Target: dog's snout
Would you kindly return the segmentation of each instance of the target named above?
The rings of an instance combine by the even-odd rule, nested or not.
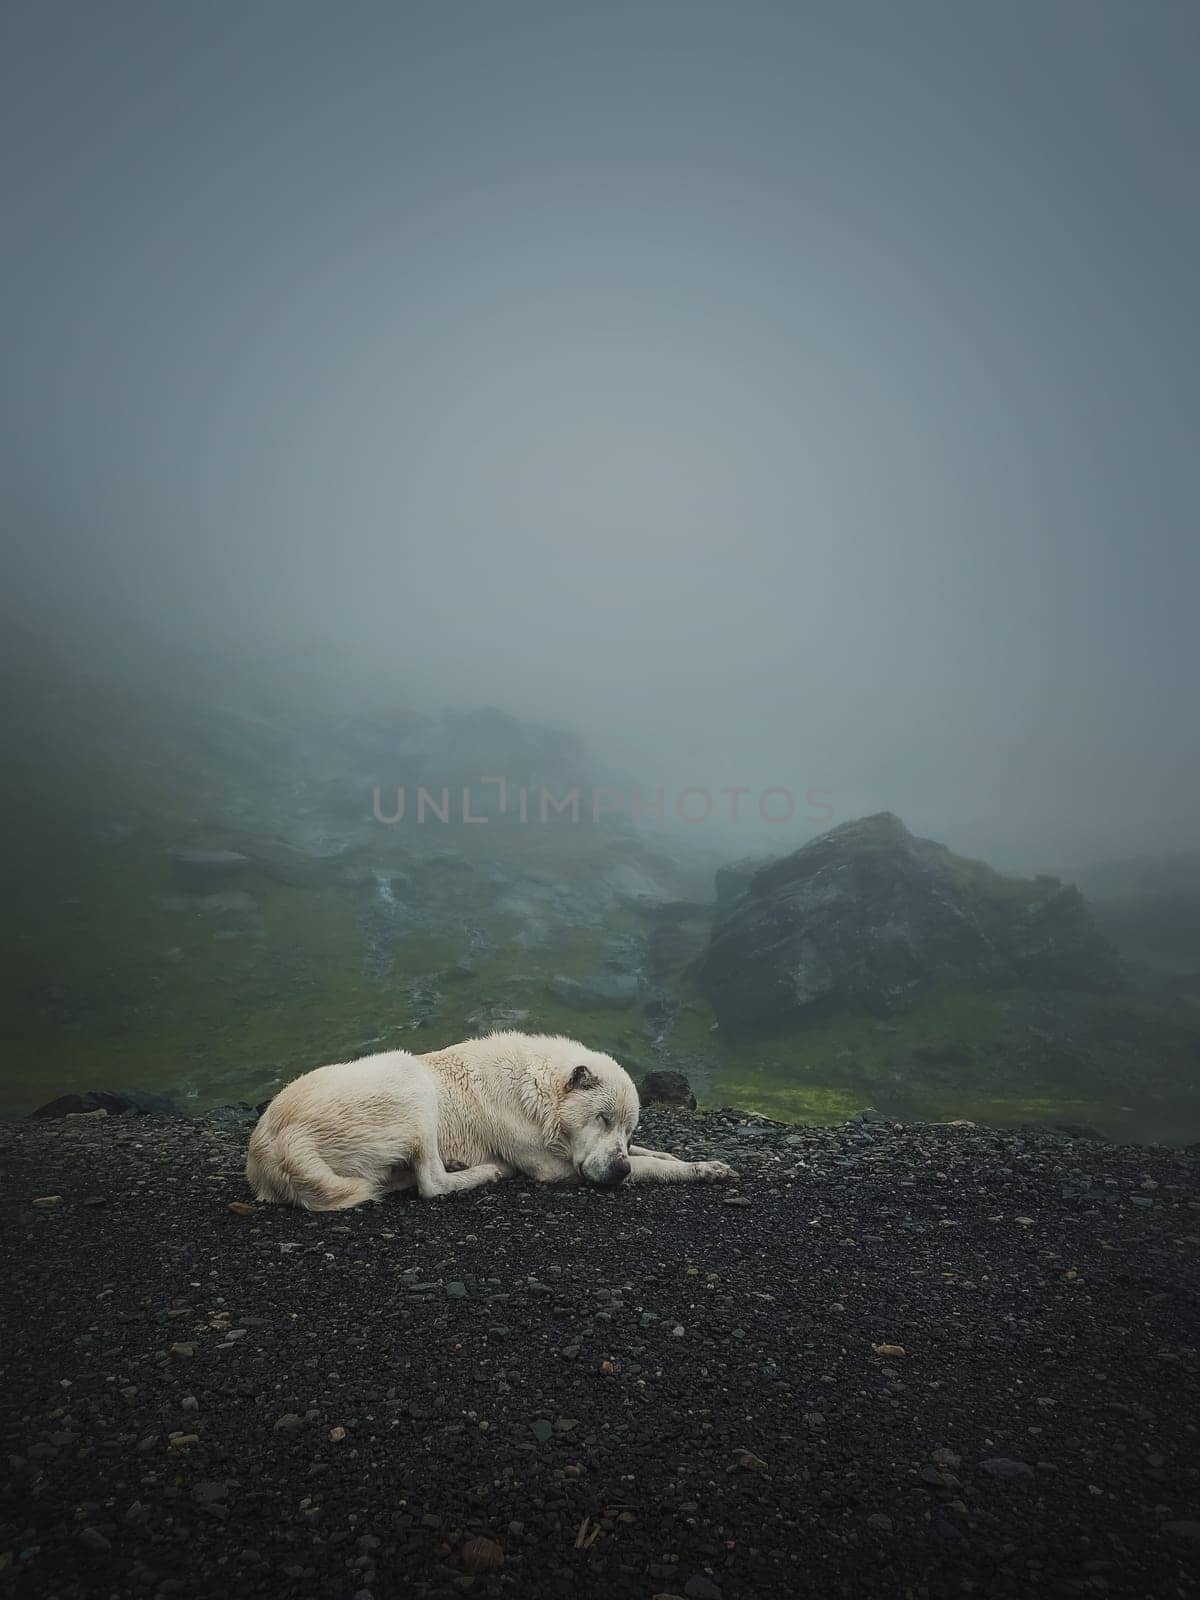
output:
[[[631,1166],[627,1157],[619,1156],[612,1159],[607,1170],[605,1181],[607,1186],[618,1186],[630,1176]]]

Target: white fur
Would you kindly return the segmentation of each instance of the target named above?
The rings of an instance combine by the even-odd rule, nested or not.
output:
[[[530,1036],[512,1032],[492,1034],[422,1056],[396,1051],[318,1068],[291,1082],[272,1101],[251,1136],[246,1172],[257,1198],[322,1210],[345,1209],[414,1184],[424,1198],[459,1192],[520,1172],[537,1180],[591,1182],[721,1180],[735,1176],[723,1161],[692,1163],[629,1144],[640,1114],[636,1088],[626,1072],[610,1057],[561,1036]]]

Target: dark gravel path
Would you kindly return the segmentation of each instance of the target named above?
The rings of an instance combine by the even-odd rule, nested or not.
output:
[[[708,1600],[781,1596],[1194,1595],[1200,1586],[1200,1413],[1197,1363],[1200,1164],[1195,1155],[949,1128],[790,1130],[731,1115],[646,1115],[645,1141],[730,1156],[743,1174],[740,1205],[726,1188],[638,1189],[611,1195],[512,1184],[438,1204],[407,1198],[324,1218],[266,1207],[237,1215],[245,1130],[169,1119],[95,1118],[2,1127],[5,1332],[2,1378],[9,1469],[0,1506],[0,1584],[37,1596],[538,1596]]]

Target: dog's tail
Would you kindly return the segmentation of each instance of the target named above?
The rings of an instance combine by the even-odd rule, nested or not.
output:
[[[263,1116],[251,1137],[246,1167],[247,1178],[259,1201],[294,1205],[313,1211],[331,1211],[351,1208],[376,1197],[379,1188],[371,1180],[360,1177],[345,1177],[334,1172],[322,1157],[312,1136],[307,1130],[295,1126],[271,1127],[268,1115]]]

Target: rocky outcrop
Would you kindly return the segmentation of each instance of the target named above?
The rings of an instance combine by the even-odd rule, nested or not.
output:
[[[715,889],[718,906],[727,906],[745,893],[753,879],[767,867],[773,865],[781,858],[772,854],[744,858],[727,864],[717,870],[715,877]]]
[[[582,979],[559,976],[553,977],[547,987],[552,997],[573,1008],[581,1010],[606,1009],[629,1009],[643,996],[645,985],[639,976],[631,973],[601,971]]]
[[[790,855],[762,865],[735,894],[728,879],[708,947],[697,964],[697,974],[723,1026],[735,1030],[778,1026],[825,1009],[865,1010],[884,1015],[904,1008],[935,983],[1095,990],[1118,981],[1116,955],[1099,934],[1078,891],[1051,878],[1013,879],[912,835],[897,816],[883,813],[839,826]]]
[[[65,1094],[48,1102],[29,1113],[32,1119],[46,1120],[75,1116],[91,1116],[100,1113],[111,1116],[130,1114],[147,1115],[176,1115],[178,1108],[173,1096],[135,1090],[117,1092],[109,1090],[89,1090]]]
[[[169,857],[173,874],[181,886],[187,889],[201,891],[245,875],[251,868],[250,858],[242,852],[225,849],[205,849],[183,846],[170,849]]]
[[[248,859],[261,874],[278,882],[299,887],[318,887],[337,883],[344,880],[347,867],[357,852],[345,846],[322,852],[302,849],[281,839],[254,835],[239,835],[235,841],[238,853]]]
[[[639,1085],[639,1096],[643,1106],[658,1105],[696,1109],[696,1099],[686,1075],[676,1071],[659,1070],[647,1073]]]

